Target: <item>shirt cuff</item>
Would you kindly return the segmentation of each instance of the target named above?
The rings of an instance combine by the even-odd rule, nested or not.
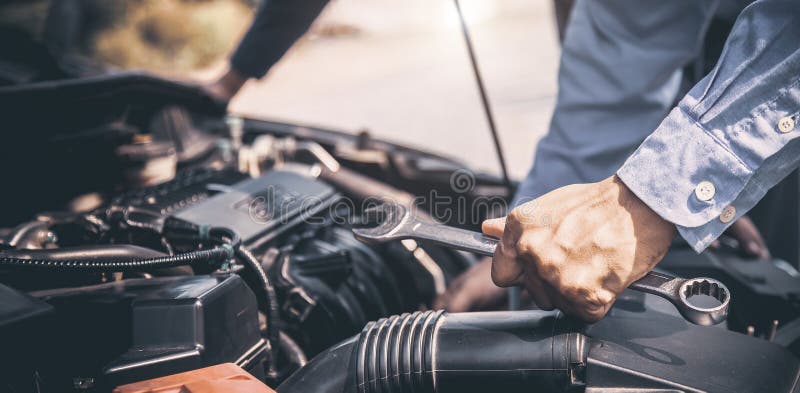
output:
[[[617,171],[617,175],[632,192],[664,219],[675,224],[680,233],[698,253],[703,250],[747,209],[737,209],[734,203],[753,175],[753,171],[749,168],[719,140],[678,106],[671,112],[654,133],[650,135]]]

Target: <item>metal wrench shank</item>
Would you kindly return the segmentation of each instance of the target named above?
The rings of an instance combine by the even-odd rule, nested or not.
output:
[[[651,272],[631,284],[629,288],[665,298],[672,303],[686,320],[699,325],[712,325],[726,320],[730,297],[728,289],[719,281],[708,278],[699,278],[685,279],[658,272]],[[411,216],[404,207],[395,205],[381,207],[385,216],[382,224],[375,228],[363,229],[354,229],[355,236],[360,240],[367,242],[379,242],[409,238],[426,241],[455,249],[472,252],[487,256],[493,256],[499,241],[480,233],[443,225],[420,221]],[[701,307],[693,305],[687,299],[695,295],[705,295],[715,297],[721,303],[713,307]]]
[[[678,310],[684,318],[693,323],[700,325],[711,325],[719,323],[725,320],[727,315],[728,294],[723,284],[716,280],[705,278],[685,279],[658,272],[651,272],[631,284],[628,288],[659,296],[671,302]],[[484,235],[480,233],[447,226],[415,221],[410,221],[409,234],[412,238],[421,239],[452,248],[488,256],[492,256],[498,244],[498,240]],[[711,296],[720,301],[720,305],[712,308],[698,307],[689,302],[688,297],[699,294]]]
[[[489,256],[493,255],[498,244],[498,240],[484,235],[481,233],[448,226],[415,221],[409,225],[409,235],[414,238],[427,241],[447,247],[464,251],[473,252],[482,255]]]

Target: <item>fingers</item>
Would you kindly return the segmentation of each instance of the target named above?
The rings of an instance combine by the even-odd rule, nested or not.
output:
[[[552,297],[554,307],[559,309],[567,315],[580,319],[587,322],[595,322],[601,319],[607,314],[614,302],[615,296],[601,300],[590,300],[586,298],[577,299],[560,295],[558,291],[553,291]]]
[[[507,287],[517,285],[522,283],[523,273],[523,266],[517,257],[517,254],[513,247],[506,247],[503,241],[498,246],[494,254],[491,272],[491,277],[494,284],[500,287]]]
[[[524,279],[523,285],[535,304],[542,310],[550,310],[554,309],[554,304],[551,295],[554,292],[550,286],[543,281],[535,274],[526,274]]]
[[[548,250],[548,244],[545,240],[551,233],[530,220],[524,220],[527,216],[516,209],[505,218],[483,221],[482,230],[486,235],[500,238],[491,267],[491,279],[497,286],[504,287],[522,285],[527,291],[536,305],[543,310],[561,309],[565,314],[590,322],[598,321],[608,312],[617,295],[605,287],[599,281],[602,274],[586,265],[564,269],[571,262],[552,249],[542,254],[543,250]],[[450,305],[459,306],[458,300],[451,300]],[[542,257],[548,258],[543,262]]]
[[[675,226],[662,218],[634,194],[622,181],[613,176],[598,183],[578,184],[560,188],[516,208],[509,213],[506,220],[491,220],[484,223],[483,230],[487,235],[500,237],[500,243],[495,251],[491,274],[494,282],[500,286],[523,284],[539,306],[546,309],[557,307],[566,313],[588,321],[595,321],[603,317],[609,310],[616,297],[640,273],[651,269],[665,254],[675,234]]]
[[[600,320],[609,310],[616,298],[616,294],[606,287],[597,282],[598,278],[589,270],[577,270],[569,274],[561,274],[551,283],[556,295],[552,296],[555,306],[562,310],[565,314],[576,317],[588,322],[594,322]]]
[[[506,223],[506,217],[497,218],[486,220],[482,223],[482,232],[488,236],[494,237],[499,239],[503,237],[504,230]]]
[[[739,219],[730,227],[729,232],[739,243],[744,251],[749,255],[762,259],[770,259],[770,254],[765,242],[759,231],[750,218],[744,216]]]
[[[494,284],[500,287],[506,287],[520,284],[523,273],[522,264],[518,261],[516,247],[516,237],[514,231],[506,231],[507,225],[507,219],[504,217],[484,221],[482,225],[482,230],[484,234],[501,239],[494,254],[491,270],[491,277]]]
[[[572,298],[564,298],[566,303],[565,308],[558,307],[567,314],[581,319],[587,322],[596,322],[603,318],[608,312],[616,299],[616,295],[609,291],[599,291],[597,293],[576,299]]]
[[[557,308],[567,315],[589,322],[595,322],[603,318],[608,313],[617,296],[612,292],[607,290],[595,290],[584,287],[570,288],[564,282],[553,285],[539,278],[536,274],[526,274],[524,280],[524,286],[536,305],[543,310],[550,310]]]

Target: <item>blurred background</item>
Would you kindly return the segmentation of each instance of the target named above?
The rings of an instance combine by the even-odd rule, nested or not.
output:
[[[261,80],[249,82],[228,106],[231,112],[258,118],[266,118],[339,129],[350,132],[369,130],[373,136],[457,158],[476,169],[499,175],[498,164],[472,72],[453,0],[333,0],[306,36]],[[81,54],[121,69],[142,69],[177,79],[206,83],[225,71],[228,56],[250,24],[258,0],[77,0],[87,15],[79,33]],[[556,93],[556,75],[558,63],[558,37],[552,1],[512,0],[461,0],[512,176],[520,179],[528,170],[537,140],[546,132]],[[0,23],[23,28],[33,35],[42,34],[45,15],[51,0],[28,0],[0,4]]]

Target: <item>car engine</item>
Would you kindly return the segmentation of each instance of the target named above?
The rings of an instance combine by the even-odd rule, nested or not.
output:
[[[230,116],[197,90],[141,74],[122,75],[0,89],[0,103],[9,132],[26,132],[2,148],[8,188],[0,234],[0,392],[135,392],[125,386],[223,364],[232,364],[266,388],[283,392],[514,392],[798,392],[800,276],[792,267],[774,263],[754,264],[734,254],[693,254],[678,246],[660,266],[677,274],[701,274],[719,279],[731,288],[733,309],[727,325],[711,327],[690,325],[663,298],[626,291],[607,317],[589,326],[558,313],[538,310],[451,314],[431,309],[434,300],[458,274],[477,262],[475,255],[411,240],[369,246],[354,239],[350,228],[364,224],[364,209],[386,200],[420,208],[419,216],[474,230],[484,218],[503,213],[501,202],[511,194],[491,175],[470,175],[467,188],[453,181],[468,169],[454,160],[372,139],[369,134],[351,135],[323,129]],[[438,204],[429,204],[432,192]]]

